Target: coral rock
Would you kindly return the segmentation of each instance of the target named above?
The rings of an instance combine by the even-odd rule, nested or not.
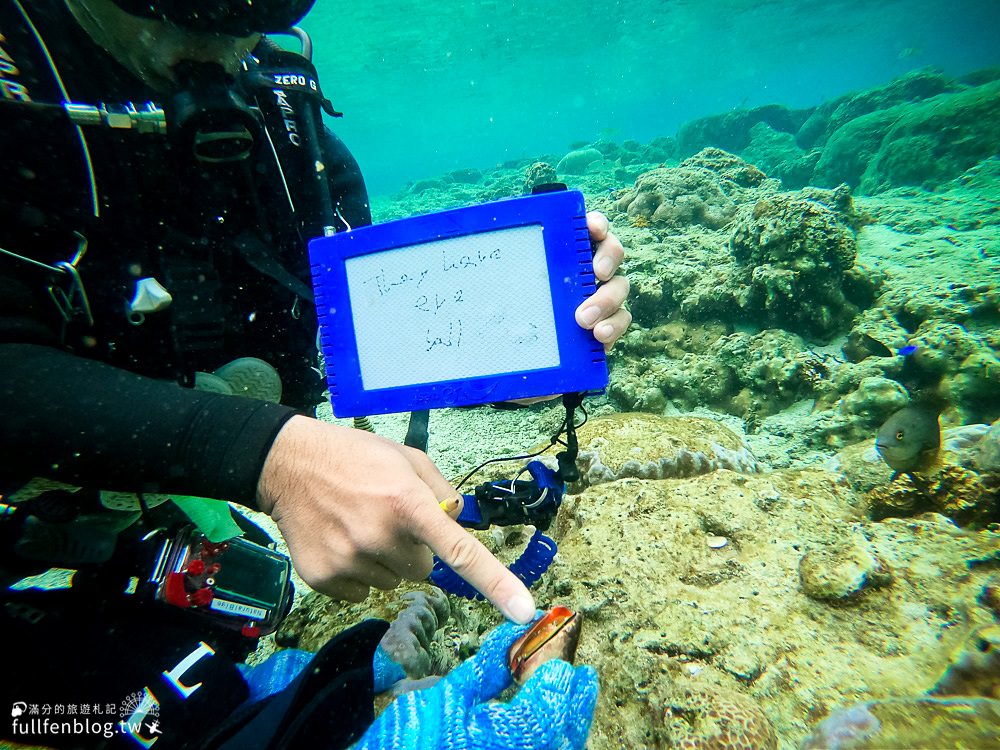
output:
[[[683,168],[702,168],[716,173],[724,183],[724,189],[728,187],[727,193],[732,194],[732,188],[751,188],[760,186],[766,179],[766,175],[759,168],[732,154],[718,148],[709,147],[686,159],[679,166]]]
[[[955,698],[951,699],[913,698],[872,701],[839,710],[822,721],[802,746],[802,750],[883,750],[887,748],[906,748],[910,750],[938,750],[942,748],[991,748],[997,746],[996,739],[1000,734],[1000,701],[981,698]]]
[[[756,460],[738,435],[715,421],[698,417],[670,417],[641,413],[607,414],[589,421],[578,430],[582,479],[571,488],[577,492],[588,486],[627,477],[650,479],[693,476],[721,469],[752,473],[757,470]]]
[[[776,734],[767,716],[749,698],[738,693],[700,688],[688,688],[666,709],[664,717],[671,748],[678,750],[776,750],[778,745]]]
[[[604,159],[604,154],[595,148],[586,148],[568,152],[559,162],[556,168],[559,174],[570,175],[579,175],[584,174],[589,166],[596,161],[600,161]]]
[[[658,168],[639,176],[634,189],[627,192],[616,204],[617,209],[626,212],[634,225],[638,219],[648,224],[667,227],[681,227],[693,224],[699,224],[712,229],[720,228],[730,221],[736,210],[735,202],[722,191],[717,176],[710,170],[686,167],[673,168]]]
[[[799,573],[802,590],[809,597],[823,601],[845,600],[855,595],[866,587],[881,587],[891,582],[891,574],[862,535],[856,534],[828,546],[809,551],[800,560]]]
[[[981,528],[1000,518],[1000,487],[994,481],[986,481],[976,472],[960,466],[946,465],[933,469],[927,474],[909,473],[898,476],[890,485],[873,489],[867,496],[872,517],[877,520],[893,516],[907,516],[929,511],[934,511],[946,516],[961,526]]]
[[[856,241],[853,231],[838,216],[837,212],[820,202],[795,193],[784,193],[764,197],[741,208],[735,220],[729,246],[742,271],[736,280],[745,288],[741,306],[761,318],[767,324],[804,334],[827,336],[848,322],[858,310],[846,300],[843,289],[845,272],[855,264]]]
[[[556,169],[551,164],[544,162],[536,162],[525,170],[524,193],[531,193],[532,189],[539,185],[550,183],[554,183],[558,181]]]
[[[952,663],[932,691],[935,695],[977,695],[1000,700],[1000,626],[989,625],[975,629],[954,655]]]

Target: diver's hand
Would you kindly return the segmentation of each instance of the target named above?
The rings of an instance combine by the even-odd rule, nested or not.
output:
[[[587,213],[587,222],[591,240],[596,252],[593,259],[594,272],[601,286],[577,308],[575,316],[579,326],[593,331],[595,338],[604,344],[605,350],[609,351],[617,340],[622,336],[632,321],[632,315],[623,306],[629,292],[629,284],[626,277],[615,275],[624,258],[624,249],[619,239],[611,232],[608,219],[600,212],[592,211]]]
[[[630,290],[628,279],[615,273],[624,259],[624,249],[620,241],[610,230],[609,220],[600,212],[592,211],[587,213],[587,221],[591,242],[595,251],[593,262],[594,272],[601,286],[577,308],[575,314],[576,320],[581,327],[592,330],[596,339],[604,344],[605,352],[610,351],[614,344],[624,333],[632,321],[631,313],[622,307]],[[511,400],[509,403],[527,406],[556,399],[558,395],[545,396]]]
[[[432,687],[407,693],[395,699],[368,729],[351,750],[474,750],[584,750],[598,695],[597,673],[589,666],[576,667],[556,658],[541,665],[508,703],[497,703],[492,700],[512,683],[506,655],[512,645],[528,628],[505,622],[488,634],[477,654],[459,665]]]
[[[484,546],[443,511],[438,502],[454,498],[458,494],[422,451],[402,446],[365,431],[329,424],[304,416],[294,416],[282,427],[267,457],[257,484],[258,506],[275,520],[287,543],[297,572],[308,585],[333,597],[353,601],[363,601],[372,586],[390,590],[403,579],[418,580],[428,577],[432,567],[431,550],[515,622],[528,622],[535,614],[533,599],[521,581],[490,554]],[[459,514],[460,506],[452,509],[451,516]]]

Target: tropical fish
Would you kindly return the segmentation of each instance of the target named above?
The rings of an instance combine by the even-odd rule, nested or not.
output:
[[[512,645],[508,655],[508,661],[513,679],[522,686],[540,665],[552,659],[561,659],[573,663],[581,629],[582,616],[565,607],[557,606],[550,610],[522,636]]]
[[[908,406],[892,414],[879,429],[876,438],[876,447],[884,462],[897,472],[908,472],[925,470],[933,465],[938,455],[941,443],[941,433],[937,412],[922,406]]]

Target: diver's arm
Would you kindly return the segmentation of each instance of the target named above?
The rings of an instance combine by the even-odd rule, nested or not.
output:
[[[0,476],[7,478],[48,477],[73,484],[131,491],[170,492],[232,500],[253,505],[260,471],[277,433],[295,411],[284,406],[238,397],[189,390],[172,383],[150,379],[47,346],[19,343],[4,343],[0,345],[1,380],[0,393]]]

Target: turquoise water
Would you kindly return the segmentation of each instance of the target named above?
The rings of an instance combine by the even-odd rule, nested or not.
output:
[[[768,103],[810,107],[838,95],[876,85],[917,67],[934,66],[953,76],[1000,63],[1000,3],[979,1],[805,2],[606,0],[585,3],[533,0],[483,0],[454,3],[376,0],[357,4],[319,1],[302,25],[312,34],[325,93],[346,116],[331,124],[357,155],[374,194],[393,192],[409,181],[465,167],[487,168],[504,161],[564,153],[571,143],[605,137],[646,141],[657,136],[672,135],[680,124],[693,118]]]

